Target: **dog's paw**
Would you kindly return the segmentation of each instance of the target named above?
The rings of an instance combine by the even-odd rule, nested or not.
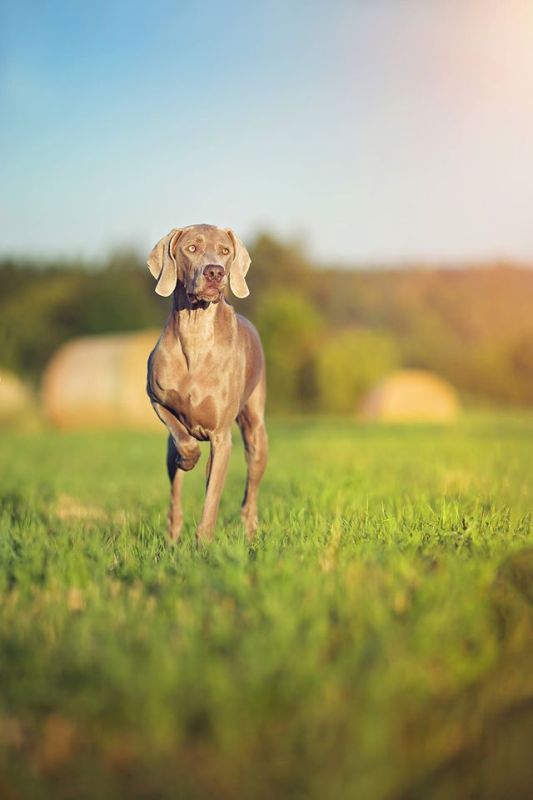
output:
[[[241,519],[243,523],[247,537],[252,540],[257,530],[258,524],[258,520],[257,511],[244,508],[241,511]]]

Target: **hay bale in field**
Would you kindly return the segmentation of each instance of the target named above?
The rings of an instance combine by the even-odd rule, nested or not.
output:
[[[75,339],[61,347],[52,358],[43,376],[42,393],[43,408],[47,420],[58,427],[72,429],[109,428],[163,428],[152,408],[146,393],[146,367],[147,359],[157,340],[159,333],[153,330],[136,333],[97,336]]]
[[[5,427],[27,422],[35,416],[35,411],[36,405],[31,392],[27,386],[14,374],[6,370],[0,370],[0,426]]]
[[[396,371],[383,379],[364,397],[359,410],[362,419],[383,422],[410,422],[414,421],[449,422],[456,418],[460,408],[457,395],[453,387],[447,381],[428,371],[407,369]]]

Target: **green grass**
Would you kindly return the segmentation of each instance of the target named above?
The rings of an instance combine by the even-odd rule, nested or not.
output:
[[[449,429],[360,427],[346,420],[303,420],[270,422],[271,457],[261,496],[261,531],[249,546],[237,521],[244,474],[241,444],[236,441],[214,544],[199,553],[194,546],[194,525],[200,514],[205,457],[185,485],[186,525],[181,543],[172,548],[165,539],[167,487],[164,465],[165,434],[115,433],[77,434],[2,434],[0,464],[0,798],[52,798],[196,798],[447,798],[509,798],[529,796],[533,782],[533,545],[529,514],[531,509],[533,417],[474,416]]]

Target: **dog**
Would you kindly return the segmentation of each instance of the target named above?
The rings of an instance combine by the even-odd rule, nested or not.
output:
[[[155,292],[163,297],[172,296],[172,308],[162,333],[148,360],[147,391],[155,412],[168,429],[167,468],[171,486],[171,498],[168,519],[169,536],[173,540],[179,539],[183,521],[181,498],[184,473],[195,466],[200,456],[199,441],[210,441],[210,452],[206,473],[206,494],[202,515],[196,530],[197,544],[212,540],[232,446],[231,427],[236,419],[242,435],[247,466],[247,476],[241,515],[248,538],[253,537],[257,527],[257,498],[259,485],[267,464],[268,441],[264,418],[266,391],[265,359],[259,335],[253,325],[234,310],[225,297],[227,285],[236,297],[243,298],[250,295],[245,279],[251,260],[243,243],[232,230],[203,224],[173,229],[154,246],[147,260],[148,269],[157,281]]]

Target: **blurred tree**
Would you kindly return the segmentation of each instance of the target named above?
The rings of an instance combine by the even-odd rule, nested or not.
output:
[[[256,315],[256,320],[265,351],[269,394],[269,405],[271,409],[295,410],[312,407],[315,392],[312,383],[312,361],[323,326],[321,317],[311,304],[301,295],[278,290],[263,299]]]
[[[108,269],[85,276],[83,292],[77,295],[68,309],[63,309],[62,313],[70,315],[72,330],[90,334],[137,330],[154,326],[161,326],[169,311],[169,303],[154,294],[154,283],[147,271],[136,268],[121,267]]]
[[[11,294],[5,303],[0,307],[0,348],[1,364],[24,376],[35,379],[50,356],[58,346],[72,335],[72,326],[68,319],[62,319],[62,312],[68,309],[74,298],[81,292],[82,276],[75,273],[69,275],[59,274],[46,276],[47,280],[40,276],[32,282],[28,282],[15,293]]]
[[[234,297],[230,300],[239,308],[246,309],[246,314],[253,316],[262,298],[271,293],[280,290],[297,291],[306,296],[309,294],[309,285],[313,278],[312,266],[305,254],[302,245],[297,242],[284,242],[279,240],[267,233],[260,233],[249,248],[252,265],[246,279],[250,289],[250,296],[242,306]]]
[[[511,352],[511,364],[514,371],[518,378],[518,382],[521,392],[520,401],[525,404],[533,405],[533,331],[520,337],[518,341],[514,343]]]
[[[315,354],[315,367],[319,409],[347,414],[355,411],[364,393],[374,385],[384,375],[399,365],[400,359],[398,350],[391,336],[387,334],[363,329],[344,329],[330,334],[319,346]]]
[[[143,329],[149,327],[160,327],[168,312],[168,303],[163,302],[153,291],[153,283],[147,271],[124,261],[119,265],[116,261],[106,268],[89,270],[73,265],[69,268],[39,269],[32,268],[16,271],[10,266],[1,270],[0,280],[7,274],[10,291],[0,298],[0,365],[7,367],[24,376],[36,379],[55,350],[66,340],[81,335]]]

